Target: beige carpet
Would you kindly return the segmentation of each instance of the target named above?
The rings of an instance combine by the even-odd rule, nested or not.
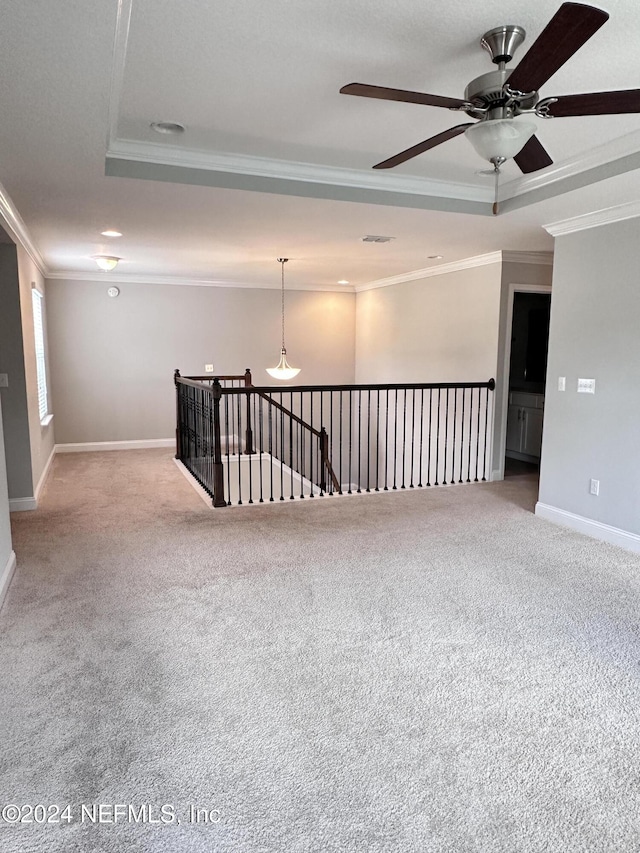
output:
[[[58,456],[38,511],[12,516],[18,569],[0,617],[0,718],[2,729],[0,850],[7,853],[65,851],[222,851],[232,853],[599,853],[640,850],[640,558],[535,518],[535,479],[515,476],[507,482],[209,510],[181,475],[167,450]],[[70,809],[25,810],[27,804]]]

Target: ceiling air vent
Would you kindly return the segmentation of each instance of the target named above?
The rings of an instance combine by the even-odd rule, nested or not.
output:
[[[396,238],[386,236],[372,235],[367,235],[361,238],[363,242],[376,243],[386,243]]]

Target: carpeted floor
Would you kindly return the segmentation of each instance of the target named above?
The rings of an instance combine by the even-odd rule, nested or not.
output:
[[[209,510],[175,467],[168,451],[64,455],[57,457],[39,510],[12,516],[18,569],[0,617],[2,853],[97,851],[272,853],[636,853],[640,847],[640,558],[534,517],[535,477],[517,475],[499,483]]]

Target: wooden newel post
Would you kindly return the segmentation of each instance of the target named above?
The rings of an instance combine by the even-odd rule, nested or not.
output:
[[[246,394],[246,418],[245,445],[244,454],[255,454],[255,450],[253,442],[253,436],[251,414],[251,395],[248,391]],[[245,369],[244,379],[245,387],[250,388],[252,385],[252,380],[250,368]]]
[[[220,507],[226,506],[224,495],[224,476],[222,460],[221,447],[220,416],[220,401],[222,394],[222,389],[219,380],[215,379],[212,386],[213,408],[214,449],[213,480],[213,507]]]
[[[176,451],[175,458],[180,460],[182,457],[181,434],[181,422],[180,399],[180,389],[178,381],[180,374],[179,369],[174,369],[174,382],[176,389]]]

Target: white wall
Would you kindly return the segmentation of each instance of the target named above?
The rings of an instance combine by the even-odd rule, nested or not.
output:
[[[639,384],[640,356],[640,291],[638,281],[638,237],[640,220],[634,219],[556,238],[550,337],[540,489],[540,508],[548,507],[640,536],[640,401]],[[596,379],[596,395],[576,393],[578,377]],[[600,496],[592,496],[589,491],[591,477],[600,481]],[[558,376],[566,376],[566,392],[558,392]],[[563,520],[572,524],[577,520],[567,517]]]
[[[18,270],[20,293],[20,305],[22,321],[22,332],[24,352],[24,369],[26,388],[33,487],[32,494],[37,496],[40,487],[55,444],[55,421],[51,421],[47,426],[41,424],[39,410],[32,300],[32,285],[35,284],[37,288],[44,296],[45,347],[48,349],[47,299],[44,279],[34,262],[21,245],[17,245]],[[54,403],[51,392],[51,379],[48,377],[50,411],[54,411]]]
[[[107,296],[109,281],[107,274],[103,282],[51,280],[47,287],[47,307],[57,443],[72,443],[171,438],[175,431],[175,393],[172,373],[177,367],[183,375],[203,375],[205,363],[213,363],[216,374],[241,374],[249,366],[255,386],[275,383],[264,370],[278,363],[281,341],[280,290],[157,285],[120,284],[121,295],[114,299]],[[286,291],[286,341],[290,364],[301,368],[298,384],[353,383],[354,377],[355,294],[350,293]]]
[[[358,293],[356,305],[356,383],[485,381],[495,375],[497,363],[501,276],[501,263],[496,263]]]

